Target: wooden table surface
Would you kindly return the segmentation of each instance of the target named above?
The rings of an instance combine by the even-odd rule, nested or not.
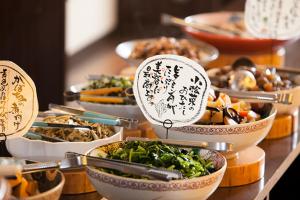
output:
[[[249,200],[262,200],[266,197],[277,182],[296,158],[300,152],[300,140],[298,136],[299,133],[296,133],[291,136],[282,139],[270,140],[265,140],[258,145],[264,150],[266,154],[265,167],[265,173],[264,178],[257,182],[248,185],[236,187],[218,188],[212,195],[209,200]],[[86,194],[78,195],[63,195],[60,200],[77,200],[81,199],[88,200],[100,200],[101,196],[94,192]]]
[[[265,198],[280,178],[285,172],[295,159],[298,155],[300,151],[300,146],[298,133],[291,136],[282,139],[270,140],[265,140],[258,145],[264,150],[266,154],[265,167],[265,173],[264,178],[259,181],[252,184],[237,187],[219,188],[214,193],[208,200],[242,200],[261,200]]]

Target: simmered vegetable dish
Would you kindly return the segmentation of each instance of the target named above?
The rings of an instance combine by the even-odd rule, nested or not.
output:
[[[260,115],[252,110],[251,111],[251,106],[250,104],[243,101],[231,100],[229,96],[223,93],[219,93],[218,97],[215,96],[217,95],[211,94],[209,96],[207,105],[207,109],[205,113],[202,117],[197,123],[198,124],[217,125],[217,124],[222,125],[231,125],[247,123],[259,120],[261,117]]]
[[[206,175],[211,173],[215,171],[214,163],[201,157],[198,153],[199,149],[187,149],[178,147],[164,144],[158,141],[145,142],[143,141],[128,141],[122,146],[115,150],[107,152],[100,152],[98,157],[104,157],[114,159],[124,160],[126,161],[140,163],[152,166],[173,170],[178,170],[182,173],[185,178],[192,178]],[[144,178],[122,173],[114,170],[106,169],[99,169],[101,170],[118,175],[129,177],[138,178]]]

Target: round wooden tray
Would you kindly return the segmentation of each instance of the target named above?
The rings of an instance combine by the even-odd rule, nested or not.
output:
[[[285,137],[290,136],[290,135],[298,130],[298,118],[299,114],[298,111],[293,114],[285,114],[277,115],[275,119],[271,129],[265,139],[276,139]]]
[[[73,170],[63,171],[63,173],[65,177],[65,184],[63,188],[62,194],[79,194],[93,192],[97,191],[95,189],[90,182],[86,174],[85,169],[80,169],[76,170]]]
[[[126,137],[140,137],[153,138],[157,138],[157,137],[152,128],[149,122],[147,121],[146,121],[139,124],[137,129],[124,129],[123,138],[126,139]]]
[[[278,67],[283,66],[285,61],[285,51],[284,47],[279,49],[272,52],[268,52],[250,53],[240,54],[230,53],[220,52],[219,58],[214,61],[213,61],[206,66],[208,68],[215,68],[230,65],[237,59],[240,57],[249,57],[254,63],[262,65],[266,64],[271,65]]]
[[[265,162],[265,151],[260,148],[256,146],[245,149],[245,150],[238,152],[237,157],[235,157],[231,159],[227,159],[227,168],[225,172],[224,176],[220,185],[220,187],[224,187],[239,186],[249,184],[255,182],[259,180],[264,176]]]

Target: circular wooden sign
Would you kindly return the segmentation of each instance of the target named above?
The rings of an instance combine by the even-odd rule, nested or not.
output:
[[[300,0],[247,0],[245,7],[245,24],[248,31],[255,36],[261,38],[267,38],[280,39],[284,40],[289,39],[300,36]]]
[[[176,127],[189,125],[199,120],[204,113],[206,109],[207,100],[210,88],[210,81],[203,67],[194,61],[182,56],[170,55],[158,55],[146,59],[138,68],[135,75],[134,85],[133,89],[136,100],[144,115],[152,124],[165,125]]]
[[[18,66],[14,63],[9,61],[0,61],[0,131],[1,135],[0,140],[3,140],[5,136],[9,138],[19,136],[21,136],[27,132],[36,118],[38,113],[38,103],[36,89],[35,85],[31,78]]]

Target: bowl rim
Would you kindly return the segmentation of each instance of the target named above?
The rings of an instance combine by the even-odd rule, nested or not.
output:
[[[61,191],[62,190],[65,183],[65,178],[63,173],[59,170],[56,171],[60,174],[61,178],[61,180],[58,185],[57,185],[49,190],[45,191],[46,192],[39,193],[39,194],[24,198],[27,200],[35,199],[41,197],[49,195],[53,192],[60,190],[61,187]]]
[[[183,134],[190,134],[195,135],[199,134],[200,135],[215,136],[219,137],[223,136],[227,136],[234,135],[234,136],[239,135],[251,134],[255,132],[264,130],[269,124],[273,122],[277,113],[277,110],[273,104],[272,103],[272,107],[271,114],[267,117],[263,119],[253,122],[243,124],[229,125],[199,125],[193,124],[189,126],[171,128],[171,131],[180,132]],[[160,128],[163,126],[159,126]],[[159,125],[154,125],[157,126]]]
[[[190,42],[197,45],[197,46],[202,47],[204,46],[212,52],[207,55],[205,59],[200,59],[198,63],[201,65],[205,65],[215,60],[219,57],[220,53],[218,49],[219,48],[217,48],[211,44],[208,43],[201,40],[197,40],[191,37],[187,36],[182,36],[184,37],[171,37],[174,38],[177,40],[182,39],[186,39]],[[163,37],[165,36],[159,36],[158,37],[144,38],[134,39],[125,41],[118,44],[115,49],[115,53],[120,57],[126,60],[131,61],[143,63],[141,62],[146,59],[136,59],[128,57],[123,56],[120,52],[122,50],[120,50],[124,45],[131,44],[135,44],[136,42],[145,41],[152,41],[157,40],[162,37]],[[165,37],[169,38],[171,38],[169,36],[166,36]]]
[[[252,126],[258,124],[263,123],[269,120],[277,114],[277,110],[273,104],[272,105],[271,103],[272,107],[271,111],[268,117],[261,119],[257,121],[242,124],[230,125],[203,125],[199,124],[199,125],[194,124],[187,126],[183,126],[186,127],[197,127],[214,128],[227,128],[225,129],[230,128],[243,127]],[[175,130],[177,129],[175,126],[174,128],[170,128]],[[178,127],[179,129],[182,127]]]
[[[107,172],[101,171],[89,166],[86,166],[86,170],[88,171],[89,170],[95,173],[103,174],[104,175],[112,178],[116,178],[116,179],[133,181],[141,183],[145,182],[148,183],[159,183],[170,184],[182,183],[187,181],[191,181],[195,182],[200,180],[203,179],[214,178],[212,177],[216,176],[223,173],[221,172],[225,172],[225,170],[227,166],[227,161],[224,155],[217,151],[208,149],[204,149],[216,154],[219,158],[221,158],[223,162],[224,163],[222,167],[221,167],[216,171],[210,174],[202,176],[189,179],[172,180],[167,182],[165,181],[160,180],[140,179],[133,178],[120,176],[113,174],[111,174]],[[86,152],[86,156],[87,155],[92,151],[104,145],[102,145],[91,149]],[[107,144],[105,145],[110,145],[116,143],[124,142],[124,140],[122,141],[120,141]]]

